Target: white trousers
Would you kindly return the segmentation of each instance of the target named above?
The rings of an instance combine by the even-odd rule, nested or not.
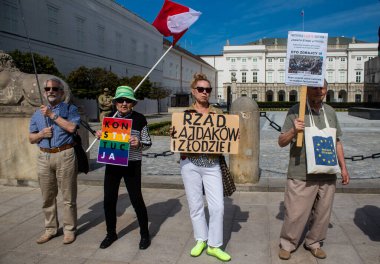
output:
[[[219,164],[209,168],[196,166],[187,159],[180,161],[181,173],[183,180],[189,207],[190,215],[193,227],[195,240],[208,241],[208,245],[212,247],[220,247],[223,243],[223,226],[224,206],[223,189],[221,172]],[[209,228],[207,225],[204,208],[204,204],[202,188],[202,182],[204,187],[210,217],[209,218]]]

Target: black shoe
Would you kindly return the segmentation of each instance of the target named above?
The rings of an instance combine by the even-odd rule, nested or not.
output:
[[[148,248],[150,245],[151,243],[149,235],[148,237],[142,237],[139,244],[139,248],[140,250],[144,250]]]
[[[104,240],[101,242],[100,247],[102,249],[108,248],[108,247],[113,244],[112,243],[118,239],[117,235],[115,234],[111,235],[107,234]]]

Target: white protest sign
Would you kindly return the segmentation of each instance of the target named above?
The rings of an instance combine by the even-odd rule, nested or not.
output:
[[[287,53],[287,57],[285,81],[286,85],[296,85],[298,86],[303,85],[317,87],[322,87],[324,84],[324,79],[326,64],[326,58],[328,37],[327,33],[304,32],[290,31],[288,33]]]
[[[238,154],[239,132],[239,115],[207,114],[184,112],[182,113],[173,113],[172,118],[172,127],[174,127],[174,134],[171,139],[171,151],[175,152],[194,153],[201,153],[218,154],[222,153],[229,154]]]

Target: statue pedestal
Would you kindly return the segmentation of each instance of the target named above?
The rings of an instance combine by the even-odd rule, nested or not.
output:
[[[0,136],[1,140],[0,147],[0,183],[13,185],[20,184],[31,181],[36,183],[38,181],[37,172],[37,163],[38,147],[29,143],[29,124],[31,115],[33,114],[36,108],[21,106],[0,106],[0,121],[2,129],[0,131]]]

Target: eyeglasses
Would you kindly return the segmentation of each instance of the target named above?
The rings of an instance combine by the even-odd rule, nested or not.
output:
[[[131,103],[135,102],[135,101],[128,98],[119,98],[115,99],[116,102],[121,104],[125,102],[127,103]]]
[[[200,93],[203,93],[205,90],[207,94],[208,92],[208,94],[211,93],[212,89],[211,87],[196,87],[195,89]]]
[[[47,92],[52,91],[56,92],[60,90],[60,87],[44,87],[44,90]]]

